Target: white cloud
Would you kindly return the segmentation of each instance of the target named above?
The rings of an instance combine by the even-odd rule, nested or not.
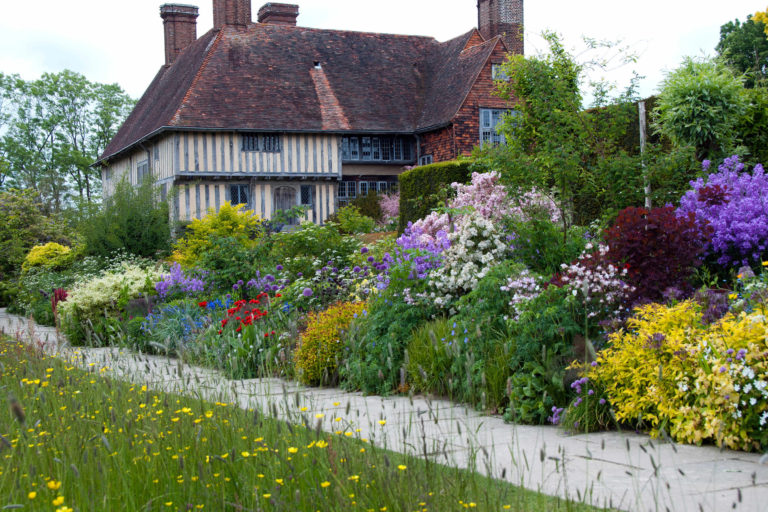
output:
[[[163,29],[158,8],[164,0],[37,0],[22,2],[5,2],[0,20],[0,72],[17,73],[28,79],[67,68],[83,73],[91,80],[119,84],[133,96],[141,95],[163,62]],[[547,28],[563,34],[568,46],[576,45],[582,35],[603,39],[621,39],[644,51],[634,69],[646,77],[641,92],[645,95],[653,93],[665,69],[674,69],[685,55],[712,53],[719,38],[719,26],[732,19],[745,19],[746,15],[765,8],[765,0],[732,0],[728,2],[681,0],[648,0],[642,3],[617,0],[528,0],[525,8],[526,52],[531,53],[545,46],[537,34]],[[388,0],[384,2],[363,2],[359,0],[296,0],[300,7],[299,25],[312,27],[423,35],[445,40],[466,32],[477,24],[476,0]],[[199,5],[198,33],[202,34],[212,26],[212,0],[182,0]],[[631,67],[613,72],[610,77],[625,86]],[[256,0],[253,5],[254,16],[263,2]]]

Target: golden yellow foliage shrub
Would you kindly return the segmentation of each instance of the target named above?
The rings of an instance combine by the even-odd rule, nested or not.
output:
[[[611,346],[598,355],[597,365],[589,369],[587,376],[604,389],[619,421],[643,428],[649,428],[652,435],[659,436],[664,431],[677,441],[692,443],[711,442],[734,449],[755,450],[768,446],[768,328],[764,309],[736,315],[730,313],[717,322],[707,325],[703,322],[701,307],[690,300],[671,306],[652,304],[638,308],[629,322],[628,329],[611,335]]]
[[[338,360],[344,346],[342,339],[344,332],[348,331],[355,317],[361,314],[366,306],[364,302],[356,303],[340,303],[332,306],[322,313],[309,313],[307,328],[301,336],[295,356],[296,372],[301,382],[311,385],[315,385],[332,381],[338,367]]]
[[[173,260],[185,266],[194,266],[204,252],[212,247],[212,239],[228,237],[234,238],[237,242],[247,247],[253,247],[257,244],[261,234],[260,226],[262,222],[261,218],[251,210],[243,210],[244,205],[240,204],[234,206],[226,201],[220,208],[218,213],[212,208],[208,209],[208,214],[201,219],[196,219],[189,225],[185,234],[176,244],[172,257]]]
[[[22,265],[22,272],[27,272],[34,267],[55,268],[65,266],[72,262],[73,254],[70,248],[53,242],[33,247],[27,255]]]

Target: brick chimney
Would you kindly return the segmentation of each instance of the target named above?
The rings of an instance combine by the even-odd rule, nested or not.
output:
[[[196,22],[198,15],[198,7],[190,5],[174,4],[165,4],[160,7],[160,15],[163,20],[165,37],[165,61],[166,65],[172,64],[183,50],[197,39]]]
[[[270,2],[261,7],[258,13],[258,22],[268,24],[296,26],[299,12],[299,6],[294,4],[272,3]]]
[[[240,25],[244,26],[252,23],[252,17],[251,0],[213,0],[214,29],[219,29],[224,25]]]
[[[486,40],[501,35],[511,53],[518,54],[524,54],[523,25],[524,13],[523,0],[478,0],[478,30]]]

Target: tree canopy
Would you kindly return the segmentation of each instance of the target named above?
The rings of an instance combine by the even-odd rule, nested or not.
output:
[[[99,199],[101,188],[100,171],[92,166],[133,107],[134,101],[116,84],[110,85],[91,82],[78,73],[66,70],[59,73],[45,73],[38,80],[26,81],[16,75],[0,75],[0,187],[34,190],[41,205],[48,212],[60,211],[71,201],[92,202]]]
[[[768,86],[768,28],[766,24],[768,17],[765,12],[761,12],[754,16],[749,15],[743,24],[738,20],[730,21],[720,27],[720,40],[716,48],[719,55],[729,67],[745,77],[744,85],[748,88]]]

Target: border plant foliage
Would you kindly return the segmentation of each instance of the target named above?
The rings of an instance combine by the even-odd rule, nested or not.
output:
[[[471,180],[470,161],[449,161],[417,167],[404,173],[399,177],[400,205],[399,232],[403,232],[409,223],[425,217],[442,202],[447,198],[445,190],[454,182],[465,184]]]

